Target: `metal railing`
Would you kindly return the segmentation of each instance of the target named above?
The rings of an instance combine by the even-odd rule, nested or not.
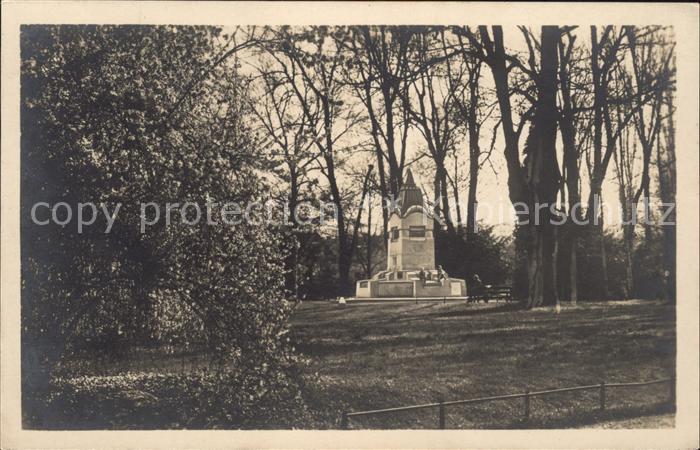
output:
[[[343,412],[340,419],[340,429],[348,429],[350,419],[354,417],[387,414],[404,411],[438,408],[438,429],[445,429],[445,410],[448,405],[465,405],[512,399],[523,398],[523,418],[527,421],[530,417],[530,398],[559,393],[590,390],[599,390],[599,409],[602,411],[606,409],[606,400],[607,388],[635,387],[666,383],[670,384],[670,403],[675,405],[676,387],[675,377],[656,380],[643,382],[611,383],[600,382],[600,384],[579,386],[539,391],[485,397],[469,399],[445,401],[415,405],[355,412]]]

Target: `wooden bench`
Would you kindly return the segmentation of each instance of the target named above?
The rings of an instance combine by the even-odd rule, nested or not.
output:
[[[472,288],[472,292],[468,292],[468,303],[482,301],[486,303],[490,300],[504,300],[507,302],[513,301],[512,288],[506,285],[500,286],[492,286],[488,285],[486,286],[481,286],[476,288]]]

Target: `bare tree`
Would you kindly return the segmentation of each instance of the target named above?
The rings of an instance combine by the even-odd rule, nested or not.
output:
[[[662,216],[666,216],[662,227],[663,237],[663,257],[665,290],[664,294],[669,301],[675,301],[676,253],[676,213],[675,208],[676,188],[675,124],[673,119],[675,111],[673,103],[673,89],[665,91],[664,104],[666,109],[665,124],[662,128],[663,140],[659,139],[657,143],[657,155],[656,159],[659,188],[659,193],[663,206]],[[673,59],[671,59],[672,69],[676,69]]]
[[[619,198],[621,206],[623,222],[622,224],[625,259],[625,277],[623,285],[623,298],[629,298],[632,294],[634,289],[633,285],[634,281],[633,270],[633,252],[635,232],[634,228],[637,218],[637,210],[632,204],[634,196],[633,186],[635,174],[635,164],[637,157],[637,149],[636,140],[631,139],[629,126],[620,135],[620,140],[618,150],[614,158],[616,175],[618,186]],[[622,114],[618,112],[618,116]]]
[[[409,63],[408,59],[409,45],[413,34],[412,30],[404,27],[365,27],[353,27],[349,35],[337,38],[343,46],[351,50],[353,56],[347,70],[349,82],[366,108],[371,129],[370,133],[373,141],[379,180],[379,188],[385,202],[397,197],[402,181],[406,157],[408,131],[410,126],[407,115],[408,109],[402,102],[406,101],[405,93],[408,87]],[[382,207],[384,238],[387,238],[388,208]]]
[[[411,80],[411,89],[404,92],[404,103],[408,109],[410,118],[424,139],[431,159],[435,166],[433,181],[434,202],[436,217],[442,219],[450,234],[455,235],[456,230],[453,218],[451,217],[448,184],[449,175],[446,164],[449,152],[455,148],[459,133],[463,126],[463,120],[458,120],[459,104],[458,97],[468,84],[463,83],[465,72],[463,67],[452,72],[447,60],[441,64],[431,63],[432,54],[445,52],[445,34],[443,29],[427,30],[415,36],[415,63],[423,69],[415,73]]]
[[[462,34],[471,42],[477,56],[490,67],[493,77],[501,115],[501,125],[505,142],[505,155],[508,172],[509,197],[514,206],[524,205],[528,208],[516,208],[520,221],[527,224],[526,246],[527,258],[528,288],[526,305],[530,307],[556,302],[552,267],[553,235],[549,208],[541,209],[536,205],[551,205],[556,201],[560,177],[555,148],[557,121],[556,99],[557,83],[559,27],[542,26],[541,41],[537,42],[534,35],[527,29],[521,28],[529,50],[528,67],[524,65],[517,57],[507,54],[504,46],[502,27],[492,26],[493,40],[485,26],[479,26],[479,38],[467,28]],[[525,148],[526,159],[521,163],[518,143],[520,134],[525,123],[524,118],[516,129],[512,118],[511,91],[508,78],[509,72],[516,67],[534,83],[535,95],[530,94],[534,116]],[[537,52],[539,48],[539,64],[537,68]]]
[[[299,88],[302,94],[300,98],[284,77],[270,64],[263,63],[257,70],[262,92],[251,101],[251,110],[257,118],[264,136],[264,150],[272,163],[271,171],[288,184],[286,190],[286,201],[292,235],[295,239],[289,255],[285,260],[285,287],[288,293],[297,298],[299,285],[297,276],[300,242],[295,241],[299,238],[301,212],[298,208],[301,203],[310,197],[310,193],[303,193],[315,183],[315,179],[309,175],[320,155],[314,149],[319,119],[318,111],[314,110],[313,114],[305,114],[300,102],[310,102],[312,94],[307,85],[301,84]]]
[[[303,112],[309,122],[318,119],[319,124],[314,142],[320,157],[319,169],[327,181],[331,199],[335,208],[334,213],[338,238],[339,293],[345,295],[350,292],[349,275],[353,255],[357,242],[357,232],[351,232],[351,222],[347,216],[347,200],[341,191],[337,170],[339,159],[339,142],[354,126],[362,121],[363,117],[350,105],[346,104],[344,97],[346,86],[341,79],[341,71],[344,60],[343,49],[339,42],[330,38],[328,27],[312,27],[301,29],[297,34],[286,26],[274,32],[267,46],[269,53],[276,61],[280,67],[280,72],[289,84],[298,99]],[[307,88],[310,95],[305,94]]]
[[[581,207],[581,181],[580,166],[586,143],[590,136],[590,118],[585,106],[589,101],[590,93],[588,86],[591,82],[590,73],[585,65],[585,56],[581,48],[576,46],[576,37],[573,33],[576,27],[563,27],[559,42],[559,85],[560,89],[559,130],[561,134],[563,151],[561,189],[561,204],[567,210],[567,234],[557,236],[562,245],[558,245],[555,257],[557,263],[562,264],[568,272],[568,278],[559,279],[559,292],[568,293],[568,300],[575,304],[578,299],[578,245],[582,215]]]
[[[469,148],[469,182],[467,206],[467,214],[466,227],[468,236],[474,233],[476,229],[476,218],[477,196],[478,180],[479,170],[482,164],[480,160],[481,152],[479,141],[481,129],[484,119],[484,115],[479,112],[480,100],[482,96],[479,85],[481,70],[481,60],[469,57],[467,53],[463,53],[463,59],[468,71],[468,79],[467,81],[469,93],[465,114],[468,132]],[[464,103],[460,103],[463,108]],[[491,143],[495,143],[494,139]]]
[[[671,67],[671,59],[673,55],[673,46],[663,45],[658,28],[654,27],[639,30],[634,27],[628,27],[627,32],[634,76],[635,91],[629,93],[637,102],[642,102],[644,93],[648,92],[650,96],[648,104],[640,104],[634,109],[633,124],[642,149],[643,160],[640,184],[634,196],[633,203],[637,204],[642,196],[646,199],[650,199],[650,165],[654,146],[659,136],[662,121],[661,110],[666,90],[672,87],[673,81]],[[645,228],[647,238],[649,238],[649,223],[645,220]],[[632,84],[629,80],[627,86]]]

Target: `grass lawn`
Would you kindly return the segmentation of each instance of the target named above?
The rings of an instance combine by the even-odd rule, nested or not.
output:
[[[310,378],[305,395],[320,427],[335,428],[341,411],[358,411],[433,402],[441,395],[447,400],[473,398],[606,382],[644,381],[673,376],[675,364],[675,311],[673,306],[651,301],[628,301],[564,306],[559,315],[550,309],[523,311],[506,304],[425,303],[359,304],[340,305],[322,302],[305,302],[296,309],[292,318],[292,335],[298,350],[312,360],[308,370]],[[468,406],[449,406],[446,411],[446,428],[574,427],[610,423],[630,424],[625,426],[673,426],[672,407],[668,405],[669,387],[664,384],[645,387],[608,389],[607,411],[598,412],[598,391],[558,394],[531,400],[531,421],[522,423],[523,399],[515,399]],[[429,409],[351,419],[350,428],[437,428],[437,409]],[[644,421],[634,421],[634,417],[650,417]],[[653,420],[660,413],[665,420]]]

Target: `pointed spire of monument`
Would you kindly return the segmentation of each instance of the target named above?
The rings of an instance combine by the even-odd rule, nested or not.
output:
[[[398,201],[402,215],[406,213],[411,206],[424,206],[422,193],[419,187],[415,183],[410,167],[407,171],[406,178],[400,190]]]
[[[410,168],[408,168],[406,178],[404,182],[404,186],[409,187],[414,187],[416,186],[414,181],[412,173]]]

